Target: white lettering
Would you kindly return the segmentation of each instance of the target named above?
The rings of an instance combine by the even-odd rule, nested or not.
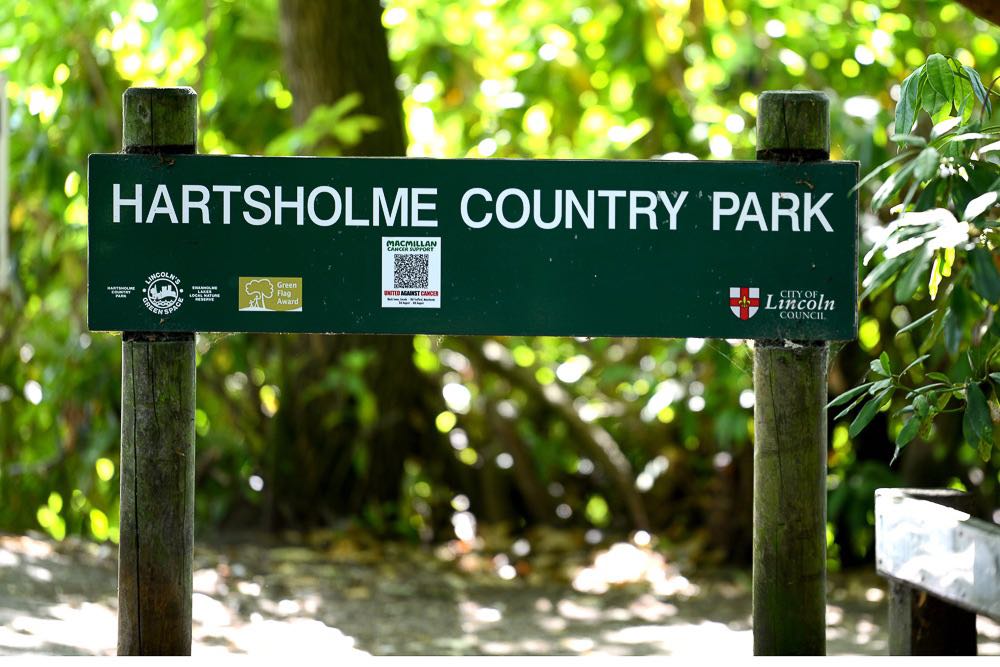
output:
[[[121,223],[121,207],[126,206],[131,206],[135,208],[135,216],[134,223],[142,223],[141,209],[142,205],[142,184],[135,184],[135,197],[131,199],[125,199],[121,198],[120,189],[120,184],[116,183],[113,186],[113,223]]]
[[[190,210],[194,208],[201,209],[202,224],[211,224],[207,205],[210,197],[210,193],[207,187],[199,185],[182,185],[182,224],[189,224],[190,216]],[[190,198],[192,193],[199,193],[199,201],[194,201]]]
[[[227,185],[217,185],[212,188],[213,192],[221,192],[223,195],[223,224],[226,225],[230,224],[230,195],[241,190],[241,186]]]
[[[677,214],[688,195],[688,191],[683,191],[679,193],[675,202],[671,203],[665,191],[657,191],[657,195],[667,210],[669,217],[669,230],[676,230],[677,220],[676,221]]]
[[[620,190],[599,190],[597,195],[608,199],[608,229],[615,229],[616,223],[616,219],[615,202],[618,198],[622,198],[626,196],[626,191]]]
[[[487,212],[482,219],[477,221],[470,218],[468,209],[470,200],[474,195],[482,196],[487,202],[491,202],[492,198],[489,192],[482,188],[472,188],[465,192],[461,200],[461,216],[464,223],[471,228],[476,229],[480,229],[485,227],[492,221],[492,213]]]
[[[345,225],[350,226],[369,226],[370,221],[366,219],[355,219],[353,216],[353,187],[345,187]]]
[[[331,226],[337,222],[341,213],[342,204],[340,195],[335,189],[329,186],[318,186],[311,191],[307,201],[307,212],[311,222],[316,225],[322,227],[326,227]],[[329,217],[325,218],[320,217],[316,211],[316,200],[320,194],[329,194],[333,200],[333,212]]]
[[[496,202],[496,213],[501,225],[509,229],[517,229],[523,226],[526,222],[530,214],[530,206],[528,196],[521,190],[514,188],[510,188],[502,191],[499,195]],[[504,203],[511,195],[517,198],[521,201],[522,207],[521,217],[513,221],[508,219],[504,213]]]
[[[757,222],[763,232],[769,231],[763,215],[757,195],[753,192],[749,192],[747,196],[740,214],[735,230],[740,232],[746,222]],[[749,210],[753,208],[752,212]]]
[[[584,226],[589,229],[594,229],[595,222],[594,217],[594,190],[587,190],[587,201],[585,211],[582,207],[580,202],[572,190],[565,190],[566,206],[566,227],[571,229],[573,220],[573,214],[574,210],[578,213]]]
[[[535,224],[540,228],[548,230],[557,228],[561,223],[562,217],[562,192],[556,189],[554,200],[555,209],[552,221],[543,221],[541,214],[541,190],[533,190],[533,215]]]
[[[154,195],[152,204],[145,221],[147,224],[151,223],[155,215],[162,213],[167,213],[171,223],[178,224],[178,220],[175,212],[172,203],[169,193],[165,184],[159,184]],[[162,205],[161,200],[164,202]]]
[[[656,230],[655,210],[657,202],[657,198],[654,192],[650,191],[639,190],[639,191],[629,191],[629,228],[634,231],[637,227],[637,219],[640,214],[646,215],[649,221],[650,229]],[[638,202],[639,198],[643,198],[647,201],[645,205],[640,206]]]
[[[282,199],[282,186],[276,186],[274,194],[275,225],[282,225],[282,212],[284,208],[290,208],[296,211],[296,224],[300,226],[304,224],[303,200],[304,194],[304,189],[301,185],[296,187],[296,192],[295,199],[287,200]]]
[[[833,231],[821,208],[832,195],[832,193],[825,193],[814,206],[811,200],[812,194],[807,192],[805,198],[803,220],[803,231],[811,231],[811,219],[815,216],[822,227],[828,232]]]
[[[420,215],[421,211],[427,211],[432,213],[436,211],[436,203],[432,201],[421,201],[421,196],[427,195],[436,197],[438,192],[437,188],[413,188],[411,191],[411,227],[437,227],[438,223],[437,219],[422,219]]]
[[[401,226],[406,226],[407,222],[407,204],[408,200],[406,188],[397,189],[391,211],[389,210],[388,203],[382,188],[374,188],[374,197],[373,226],[379,226],[380,216],[384,215],[386,226],[393,227],[398,213],[401,219]]]
[[[795,232],[799,231],[798,217],[799,203],[798,197],[792,193],[774,192],[772,196],[771,227],[771,232],[778,232],[780,227],[779,218],[785,216],[791,219],[791,230]],[[784,199],[791,201],[791,207],[786,209],[781,207],[781,200]]]
[[[263,195],[265,199],[269,196],[269,192],[264,186],[258,185],[252,185],[244,190],[244,200],[247,205],[256,209],[262,212],[261,217],[252,217],[249,211],[244,211],[243,215],[246,222],[256,226],[267,224],[271,219],[272,214],[271,208],[264,203],[253,199],[254,194],[259,193]]]
[[[720,224],[721,216],[726,215],[731,215],[735,213],[739,210],[739,198],[734,192],[713,192],[713,231],[720,231]],[[731,203],[730,207],[724,209],[720,207],[720,201],[725,198]]]

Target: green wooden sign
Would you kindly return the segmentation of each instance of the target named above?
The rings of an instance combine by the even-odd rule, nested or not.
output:
[[[615,336],[851,340],[857,332],[857,228],[857,163],[486,160],[115,155],[91,155],[89,167],[89,325],[92,330]]]

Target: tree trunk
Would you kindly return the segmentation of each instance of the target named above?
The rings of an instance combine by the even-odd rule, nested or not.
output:
[[[401,156],[405,154],[406,143],[402,119],[402,110],[388,53],[386,36],[381,23],[382,4],[374,0],[340,0],[333,2],[309,0],[280,0],[281,34],[286,75],[294,100],[292,110],[297,123],[305,121],[316,106],[333,104],[346,95],[356,91],[364,97],[359,112],[380,119],[380,129],[364,135],[358,144],[347,149],[347,155],[368,156]]]
[[[308,522],[369,508],[378,520],[382,506],[398,500],[405,458],[440,443],[433,422],[435,389],[413,364],[412,337],[344,335],[323,337],[288,336],[281,345],[286,362],[279,423],[282,433],[275,446],[287,449],[287,455],[279,455],[275,490],[286,519]],[[378,130],[363,135],[360,143],[344,149],[347,155],[404,156],[406,147],[401,108],[381,20],[381,4],[372,0],[343,0],[331,3],[306,0],[280,0],[280,28],[286,76],[293,98],[293,114],[299,123],[308,118],[315,106],[332,104],[352,92],[364,97],[359,112],[379,119]],[[305,398],[303,390],[317,386],[354,351],[366,351],[372,355],[364,370],[364,381],[376,400],[377,416],[373,425],[360,418],[357,397],[341,388],[332,389],[317,398]]]

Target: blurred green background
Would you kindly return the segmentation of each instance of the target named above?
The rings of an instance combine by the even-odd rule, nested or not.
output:
[[[502,526],[512,534],[546,524],[584,529],[592,541],[642,528],[704,563],[749,563],[753,396],[748,345],[737,340],[391,337],[378,338],[237,335],[198,337],[197,532],[334,527],[353,521],[380,535],[423,541],[448,539],[478,523]],[[120,338],[86,331],[87,154],[121,149],[121,93],[130,85],[191,85],[200,95],[200,152],[261,154],[346,154],[395,150],[369,141],[392,129],[394,112],[377,89],[379,73],[361,72],[361,88],[306,102],[292,91],[301,66],[280,36],[304,19],[273,0],[172,2],[9,0],[0,3],[0,57],[11,121],[11,287],[0,295],[0,531],[43,530],[58,540],[75,533],[98,541],[117,540]],[[831,99],[832,159],[860,160],[862,175],[893,156],[892,117],[902,80],[936,51],[978,70],[987,86],[1000,72],[996,28],[953,2],[933,0],[797,0],[524,0],[519,2],[388,0],[380,16],[394,70],[408,155],[444,157],[652,158],[754,159],[757,95],[766,90],[805,88],[824,91]],[[873,553],[873,489],[883,486],[950,486],[975,491],[985,513],[997,506],[1000,449],[969,446],[961,436],[961,414],[943,416],[890,466],[898,424],[884,410],[854,439],[830,411],[828,542],[832,568],[867,562]],[[897,364],[909,353],[893,334],[929,305],[926,293],[902,306],[889,289],[861,302],[859,341],[834,350],[830,371],[831,398],[860,382],[872,360],[884,352]],[[862,253],[889,219],[891,202],[870,210],[877,179],[861,190]],[[926,364],[928,370],[952,367],[947,350],[938,350]],[[377,51],[381,45],[368,39],[356,48]]]

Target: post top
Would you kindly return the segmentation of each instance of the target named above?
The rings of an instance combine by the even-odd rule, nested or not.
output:
[[[127,88],[123,95],[124,98],[129,98],[137,96],[164,97],[191,96],[195,96],[198,94],[189,86],[161,87],[141,86],[134,86]]]
[[[826,94],[819,91],[798,90],[764,91],[758,99],[757,142],[758,159],[774,159],[823,160],[828,159],[830,142],[829,117],[829,100]]]
[[[123,151],[127,153],[195,153],[197,137],[198,95],[192,88],[186,87],[131,87],[123,93]]]
[[[774,91],[766,91],[762,92],[759,98],[759,103],[763,103],[782,98],[790,98],[799,101],[803,101],[811,99],[824,104],[828,105],[829,101],[828,96],[824,93],[820,91],[804,90],[778,90]]]

